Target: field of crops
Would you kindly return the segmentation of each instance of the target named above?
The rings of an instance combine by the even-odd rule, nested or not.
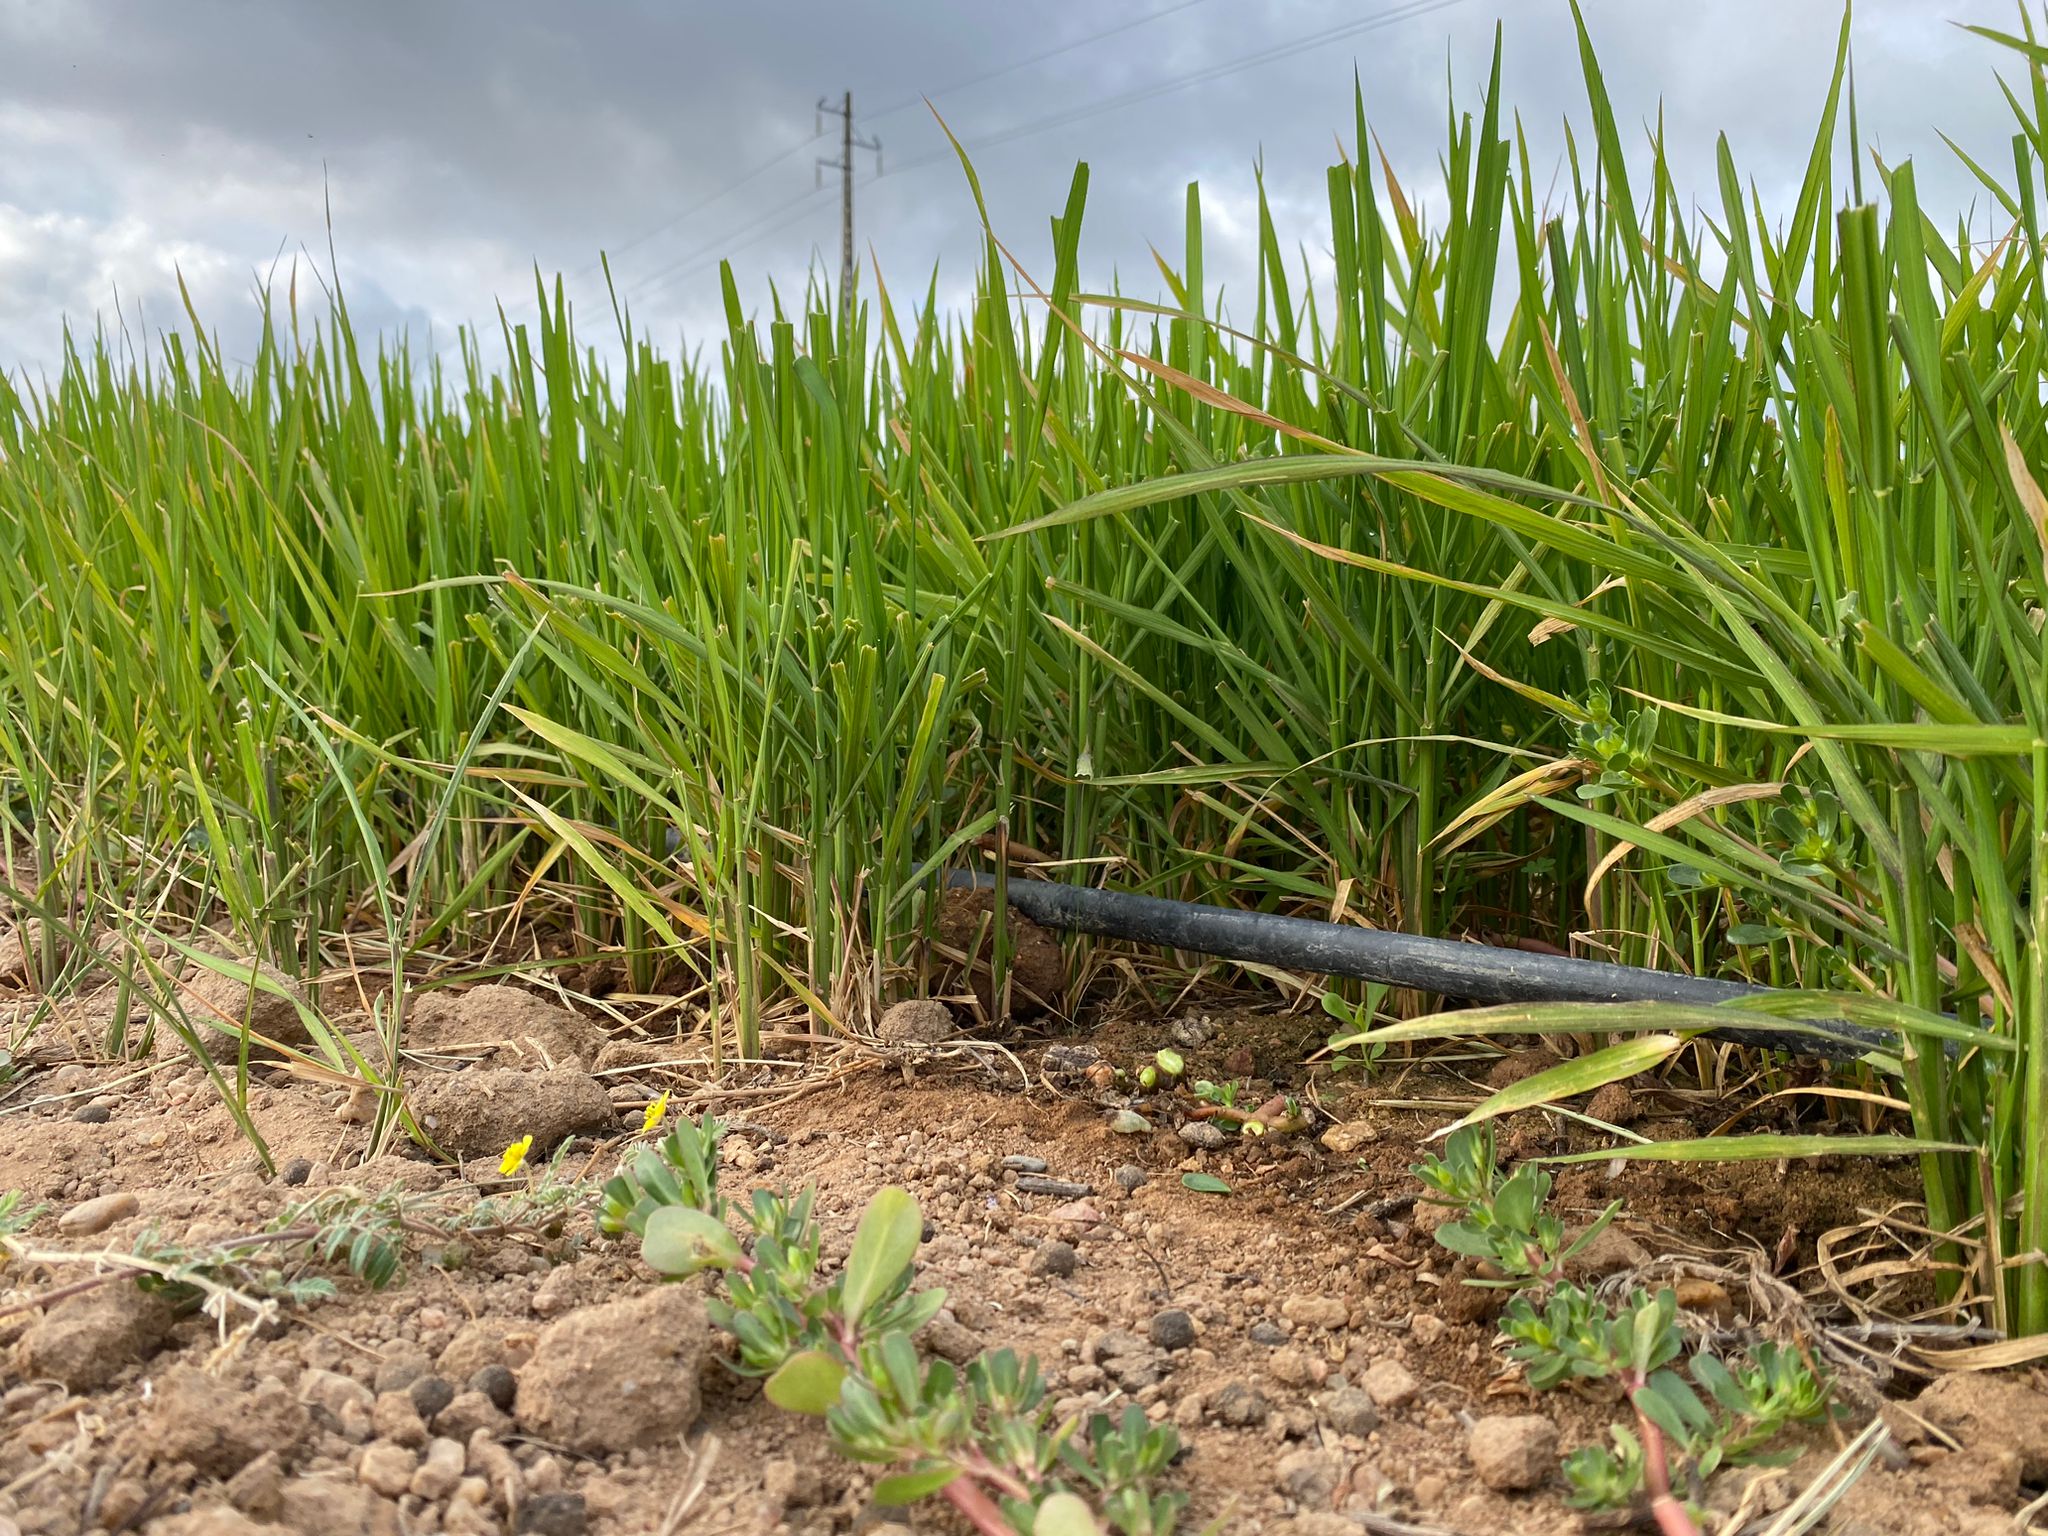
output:
[[[973,311],[952,317],[877,280],[855,315],[812,292],[794,313],[732,318],[715,366],[676,362],[615,315],[622,365],[602,364],[557,296],[505,338],[512,366],[447,370],[351,331],[345,305],[276,293],[260,351],[245,367],[175,338],[144,368],[86,336],[46,389],[0,379],[0,688],[11,867],[39,872],[17,904],[47,918],[38,962],[61,987],[70,932],[147,930],[222,911],[287,973],[317,972],[346,930],[355,957],[471,953],[534,921],[622,953],[636,982],[680,957],[707,987],[719,1036],[753,1057],[764,1009],[798,1005],[829,1032],[919,991],[942,875],[1006,845],[1019,872],[1428,933],[1540,940],[1577,953],[1839,994],[1800,1006],[1906,1030],[1897,1068],[1920,1137],[1978,1151],[1926,1154],[1931,1224],[1945,1231],[1993,1202],[2013,1254],[2048,1244],[2048,949],[2034,941],[2048,896],[2048,667],[2043,664],[2043,279],[2039,219],[2048,89],[2028,47],[2009,166],[1979,172],[2011,231],[1990,245],[1923,212],[1911,170],[1849,153],[1846,75],[1838,68],[1795,207],[1768,221],[1723,149],[1719,204],[1695,211],[1615,123],[1589,52],[1590,119],[1563,184],[1544,194],[1496,99],[1452,126],[1445,207],[1423,218],[1359,118],[1352,157],[1328,172],[1333,274],[1313,283],[1261,206],[1260,287],[1226,319],[1211,310],[1197,189],[1164,305],[1080,290],[1086,169],[1057,221],[1054,270],[1024,271],[992,233]],[[2011,1269],[1998,1306],[2022,1332],[2048,1328],[2048,1268]]]
[[[0,1176],[0,1266],[107,1258],[24,1247],[44,1197],[99,1204],[76,1171],[120,1087],[254,1147],[254,1167],[192,1149],[192,1167],[263,1193],[297,1145],[375,1162],[432,1139],[470,1182],[452,1205],[376,1192],[290,1208],[244,1250],[137,1248],[60,1300],[134,1267],[224,1319],[334,1292],[250,1257],[282,1238],[378,1287],[422,1244],[526,1243],[490,1275],[523,1282],[623,1234],[666,1276],[711,1272],[774,1327],[728,1329],[776,1405],[833,1414],[834,1443],[983,1531],[1050,1530],[1060,1438],[1014,1487],[965,1427],[1039,1412],[1017,1360],[917,1376],[943,1294],[908,1289],[925,1219],[897,1176],[992,1241],[1003,1200],[1078,1242],[1140,1229],[1198,1274],[1286,1229],[1266,1283],[1214,1295],[1206,1369],[1252,1372],[1276,1341],[1328,1346],[1273,1371],[1304,1391],[1370,1366],[1345,1418],[1410,1470],[1407,1514],[1455,1494],[1382,1355],[1414,1346],[1478,1401],[1498,1350],[1409,1321],[1347,1357],[1343,1334],[1386,1323],[1361,1297],[1440,1258],[1374,1181],[1419,1175],[1462,1276],[1547,1297],[1453,1316],[1503,1327],[1531,1384],[1586,1338],[1573,1372],[1620,1382],[1646,1444],[1568,1421],[1572,1500],[1699,1530],[1672,1494],[1658,1427],[1705,1481],[1743,1425],[1826,1423],[1837,1302],[1875,1339],[1996,1342],[1951,1364],[2016,1365],[2048,1350],[2048,811],[2048,46],[1978,28],[2014,110],[2009,164],[1969,165],[1998,233],[1921,206],[1914,171],[1858,147],[1847,20],[1795,199],[1768,209],[1722,142],[1710,198],[1618,123],[1582,28],[1588,109],[1561,175],[1534,163],[1498,83],[1450,121],[1434,207],[1378,152],[1362,100],[1319,229],[1278,228],[1260,194],[1256,291],[1224,307],[1206,270],[1198,187],[1156,300],[1089,290],[1084,165],[1038,271],[988,226],[974,303],[957,314],[870,271],[850,309],[819,279],[796,306],[748,315],[731,272],[717,357],[674,359],[625,312],[571,314],[561,283],[538,287],[538,320],[461,340],[459,366],[353,329],[343,295],[272,292],[254,357],[230,361],[196,315],[142,360],[105,334],[76,336],[49,382],[0,375],[0,873],[17,951],[1,954],[0,1110],[47,1119]],[[1482,1122],[1652,1079],[1667,1114],[1645,1135],[1595,1097],[1528,1143],[1621,1178],[1625,1158],[1733,1165],[1867,1155],[1850,1180],[1910,1165],[1918,1201],[1829,1186],[1727,1198],[1729,1231],[1777,1200],[1853,1208],[1866,1265],[1800,1297],[1779,1274],[1826,1260],[1788,1214],[1739,1380],[1702,1344],[1693,1380],[1734,1416],[1717,1427],[1676,1375],[1678,1293],[1576,1291],[1578,1254],[1658,1182],[1573,1187],[1591,1220],[1571,1232],[1542,1212],[1552,1175],[1497,1168],[1491,1129],[1437,1144],[1415,1114],[1461,1105]],[[1058,881],[1765,984],[1728,1006],[1568,1005],[1437,1015],[1434,999],[1355,987],[1326,1005],[1372,1030],[1333,1066],[1312,979],[1066,940],[1062,983],[1017,982],[1008,884]],[[672,1087],[702,1113],[911,1066],[869,1047],[888,1008],[941,992],[995,1038],[1020,1000],[1113,1042],[1023,1072],[1106,1111],[1077,1128],[977,1086],[897,1110],[921,1128],[855,1146],[844,1098],[790,1135],[746,1121],[743,1172],[788,1157],[828,1198],[755,1194],[747,1253],[726,1228],[717,1125],[685,1114],[661,1141]],[[1071,1286],[1076,1251],[1036,1239],[1009,1320],[1045,1317],[1068,1386],[1125,1388],[1146,1413],[1088,1430],[1093,1518],[1143,1533],[1182,1424],[1247,1437],[1212,1463],[1233,1477],[1301,1426],[1218,1414],[1236,1378],[1172,1400]],[[1341,1068],[1367,1086],[1396,1042],[1543,1035],[1473,1098],[1375,1098],[1373,1123],[1313,1101]],[[1151,1136],[1150,1167],[1117,1167],[1117,1198],[1243,1194],[1250,1169],[1279,1197],[1175,1234],[1164,1216],[1104,1225],[1111,1138]],[[1792,1060],[1713,1038],[1758,1016],[1782,1031],[1851,1023],[1883,1042],[1856,1061]],[[477,1118],[563,1072],[586,1102],[553,1130]],[[1285,1004],[1229,1033],[1175,1008],[1219,984]],[[553,1421],[508,1370],[477,1433]],[[1337,1168],[1265,1151],[1323,1116]],[[958,1390],[972,1410],[929,1445],[901,1425]],[[1538,1423],[1529,1479],[1485,1484],[1519,1497],[1557,1468],[1557,1428]],[[995,874],[992,908],[963,927],[948,877]],[[695,1359],[676,1369],[668,1444],[696,1421]],[[22,1074],[86,1068],[102,1077],[14,1104]],[[1151,1318],[1161,1362],[1198,1337],[1178,1303]],[[612,1036],[565,1007],[603,969]],[[1103,1163],[1099,1185],[1048,1177],[1044,1154]],[[259,1070],[257,1010],[298,1032]],[[409,1438],[383,1493],[421,1505]],[[145,1158],[169,1135],[117,1123],[103,1136]],[[808,1291],[828,1228],[843,1278]],[[1198,1083],[1183,1050],[1237,1063]],[[1197,1488],[1203,1514],[1244,1490]]]

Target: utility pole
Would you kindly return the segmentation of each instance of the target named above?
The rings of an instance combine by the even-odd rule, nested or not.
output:
[[[838,160],[817,160],[815,173],[821,180],[824,170],[839,170],[842,178],[842,263],[840,295],[843,322],[851,333],[853,313],[854,265],[854,155],[855,149],[870,150],[876,155],[876,174],[882,174],[882,147],[878,138],[856,136],[851,91],[846,91],[839,105],[830,104],[829,98],[821,97],[817,105],[819,130],[822,134],[822,116],[829,114],[842,116],[841,156]]]

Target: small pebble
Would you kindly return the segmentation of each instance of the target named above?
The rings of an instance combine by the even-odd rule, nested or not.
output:
[[[1360,1385],[1376,1406],[1383,1409],[1401,1407],[1414,1400],[1420,1390],[1420,1382],[1412,1372],[1398,1361],[1383,1359],[1373,1364],[1363,1375]]]
[[[280,1182],[288,1186],[301,1186],[306,1184],[312,1172],[312,1164],[308,1159],[301,1157],[290,1160],[279,1173]]]
[[[100,1233],[117,1222],[135,1214],[139,1209],[139,1202],[133,1193],[121,1191],[86,1201],[71,1208],[58,1221],[59,1230],[69,1236],[85,1236]]]
[[[371,1409],[371,1431],[381,1439],[415,1451],[425,1445],[429,1438],[425,1423],[407,1392],[400,1390],[379,1393]]]
[[[484,1392],[469,1390],[457,1395],[435,1418],[435,1428],[445,1435],[467,1441],[480,1430],[487,1431],[490,1436],[497,1437],[509,1431],[513,1425],[511,1419]]]
[[[405,1393],[415,1381],[431,1373],[424,1356],[406,1353],[393,1355],[381,1361],[374,1375],[373,1390],[379,1396],[394,1393]]]
[[[1315,1363],[1303,1350],[1291,1347],[1275,1349],[1268,1361],[1267,1373],[1275,1381],[1290,1387],[1303,1388],[1315,1383]]]
[[[1144,1354],[1145,1342],[1127,1330],[1111,1328],[1100,1330],[1081,1342],[1080,1355],[1084,1363],[1094,1363],[1098,1361]]]
[[[1212,1122],[1204,1120],[1186,1122],[1178,1130],[1179,1139],[1186,1144],[1199,1150],[1216,1150],[1226,1145],[1228,1138],[1224,1132]]]
[[[974,1360],[985,1348],[984,1342],[980,1336],[962,1324],[950,1313],[943,1311],[924,1328],[921,1339],[932,1351],[957,1364],[965,1364]]]
[[[1321,1404],[1324,1419],[1337,1434],[1363,1437],[1379,1427],[1380,1418],[1371,1396],[1357,1387],[1345,1387],[1332,1392]]]
[[[88,1103],[76,1110],[71,1117],[73,1121],[86,1124],[106,1124],[111,1118],[111,1110],[106,1106]]]
[[[1281,1305],[1281,1314],[1286,1320],[1302,1327],[1316,1327],[1335,1330],[1345,1327],[1349,1317],[1349,1308],[1345,1302],[1335,1297],[1307,1295],[1289,1296]]]
[[[491,1363],[479,1369],[469,1380],[469,1390],[481,1392],[499,1409],[508,1412],[512,1409],[517,1390],[517,1381],[512,1371],[500,1363]]]
[[[1262,1320],[1253,1324],[1246,1335],[1251,1342],[1269,1347],[1278,1347],[1286,1344],[1290,1336],[1286,1330],[1269,1320]]]
[[[1049,1196],[1067,1200],[1081,1199],[1095,1193],[1093,1185],[1027,1174],[1017,1177],[1016,1188],[1020,1193]]]
[[[456,1394],[453,1385],[446,1380],[436,1376],[423,1376],[414,1380],[407,1389],[415,1407],[423,1419],[432,1419],[452,1402]]]
[[[1143,1168],[1134,1164],[1125,1164],[1116,1169],[1113,1176],[1115,1183],[1127,1193],[1131,1193],[1149,1182],[1150,1174]]]
[[[1538,1415],[1495,1416],[1479,1420],[1470,1430],[1467,1451],[1481,1482],[1494,1491],[1520,1491],[1537,1487],[1548,1479],[1556,1466],[1559,1447],[1558,1429],[1548,1418]]]
[[[1281,1491],[1300,1505],[1312,1509],[1327,1509],[1342,1472],[1341,1458],[1327,1451],[1304,1449],[1292,1452],[1281,1458],[1276,1468],[1276,1482]]]
[[[412,1452],[394,1443],[378,1442],[366,1447],[357,1470],[358,1481],[375,1492],[389,1498],[398,1498],[409,1490],[417,1465]]]
[[[1009,1171],[1028,1174],[1044,1174],[1048,1169],[1048,1164],[1044,1159],[1027,1155],[1016,1154],[1003,1157],[1000,1166]]]
[[[1197,1335],[1192,1317],[1185,1309],[1173,1308],[1160,1311],[1151,1320],[1149,1334],[1151,1341],[1156,1347],[1167,1350],[1189,1349],[1196,1341]]]
[[[572,1492],[532,1494],[521,1503],[514,1529],[518,1536],[583,1536],[587,1523],[584,1495]]]
[[[1169,1031],[1175,1042],[1184,1047],[1199,1046],[1211,1038],[1215,1032],[1216,1025],[1208,1017],[1191,1017],[1173,1022]]]
[[[1270,1408],[1262,1394],[1240,1382],[1231,1382],[1214,1395],[1210,1405],[1212,1413],[1222,1423],[1237,1427],[1249,1427],[1264,1423]]]
[[[446,1437],[433,1440],[424,1459],[410,1482],[410,1493],[430,1501],[443,1500],[456,1488],[462,1477],[466,1462],[466,1453],[462,1444]]]
[[[1042,1243],[1035,1252],[1030,1265],[1030,1274],[1064,1279],[1074,1274],[1078,1263],[1076,1251],[1070,1243],[1055,1239]]]

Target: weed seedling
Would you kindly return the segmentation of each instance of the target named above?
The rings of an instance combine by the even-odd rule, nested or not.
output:
[[[1452,1208],[1457,1218],[1436,1228],[1439,1244],[1492,1269],[1473,1283],[1515,1286],[1554,1281],[1562,1277],[1566,1263],[1592,1243],[1619,1212],[1620,1202],[1614,1202],[1578,1236],[1568,1241],[1563,1221],[1544,1208],[1553,1182],[1545,1171],[1525,1166],[1506,1176],[1498,1167],[1490,1123],[1464,1128],[1450,1136],[1442,1157],[1431,1155],[1411,1170],[1429,1189],[1426,1200]]]
[[[644,1260],[670,1279],[715,1273],[725,1293],[708,1301],[711,1318],[735,1340],[735,1370],[764,1380],[764,1395],[784,1409],[820,1417],[835,1447],[848,1458],[890,1469],[874,1493],[885,1506],[942,1496],[983,1536],[1170,1536],[1184,1498],[1152,1487],[1180,1453],[1177,1433],[1131,1406],[1120,1421],[1098,1414],[1086,1427],[1054,1423],[1038,1362],[1005,1350],[986,1353],[963,1369],[921,1357],[913,1337],[945,1304],[942,1289],[913,1289],[914,1261],[924,1222],[914,1198],[897,1187],[878,1191],[861,1217],[847,1261],[835,1276],[821,1274],[822,1233],[813,1213],[813,1194],[756,1190],[739,1216],[750,1240],[735,1236],[717,1181],[718,1124],[683,1120],[660,1143],[641,1147],[604,1190],[599,1222],[608,1233],[639,1236]]]
[[[1247,1109],[1241,1103],[1244,1085],[1236,1081],[1214,1082],[1199,1079],[1190,1086],[1190,1091],[1202,1106],[1188,1112],[1191,1119],[1212,1120],[1236,1129],[1241,1135],[1254,1137],[1269,1134],[1289,1134],[1306,1128],[1310,1122],[1299,1101],[1290,1095],[1275,1094],[1253,1108]]]
[[[1336,992],[1326,992],[1321,999],[1323,1010],[1340,1026],[1328,1035],[1327,1046],[1331,1053],[1330,1068],[1334,1073],[1355,1072],[1359,1077],[1369,1078],[1376,1074],[1387,1047],[1386,1042],[1373,1038],[1371,1032],[1391,988],[1384,984],[1368,984],[1364,1000],[1354,1005]]]
[[[124,1279],[181,1305],[199,1304],[223,1324],[237,1308],[263,1321],[283,1307],[303,1307],[336,1295],[336,1276],[346,1276],[377,1290],[399,1282],[410,1249],[452,1268],[470,1241],[507,1235],[542,1247],[562,1245],[569,1216],[592,1197],[588,1187],[561,1177],[566,1143],[526,1188],[481,1198],[412,1194],[396,1186],[372,1193],[344,1186],[323,1191],[284,1210],[266,1229],[190,1245],[145,1231],[126,1252],[74,1251],[33,1247],[22,1238],[45,1208],[24,1208],[19,1191],[0,1195],[0,1268],[10,1261],[54,1265],[91,1264],[96,1272],[26,1303],[38,1307]]]
[[[1699,1536],[1696,1511],[1674,1491],[1673,1475],[1682,1475],[1695,1498],[1720,1467],[1768,1460],[1767,1447],[1788,1424],[1823,1419],[1831,1409],[1826,1385],[1802,1354],[1764,1342],[1730,1365],[1701,1349],[1684,1362],[1690,1383],[1675,1368],[1686,1351],[1673,1290],[1635,1291],[1620,1305],[1609,1304],[1564,1277],[1565,1264],[1619,1211],[1616,1201],[1586,1232],[1568,1244],[1562,1222],[1542,1208],[1551,1188],[1548,1174],[1526,1166],[1505,1177],[1496,1164],[1489,1126],[1464,1127],[1450,1138],[1442,1157],[1430,1156],[1412,1170],[1431,1192],[1426,1198],[1453,1207],[1458,1218],[1436,1229],[1437,1240],[1449,1250],[1492,1266],[1499,1279],[1469,1281],[1517,1287],[1499,1327],[1532,1388],[1546,1390],[1570,1383],[1609,1383],[1620,1391],[1634,1413],[1634,1424],[1612,1426],[1613,1451],[1597,1444],[1572,1451],[1563,1462],[1571,1503],[1587,1510],[1620,1508],[1647,1501],[1647,1512],[1664,1536]]]

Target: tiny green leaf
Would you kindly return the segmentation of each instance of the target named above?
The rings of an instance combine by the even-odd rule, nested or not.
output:
[[[1052,1494],[1039,1506],[1033,1527],[1034,1536],[1101,1536],[1101,1528],[1086,1502],[1076,1495],[1063,1491]]]
[[[821,1416],[838,1401],[846,1369],[836,1360],[821,1350],[811,1349],[793,1355],[765,1382],[764,1393],[772,1403],[788,1411]]]
[[[860,1221],[845,1270],[842,1303],[846,1316],[857,1323],[875,1302],[890,1291],[911,1264],[922,1233],[922,1215],[915,1199],[905,1190],[894,1186],[882,1189],[871,1200]]]
[[[1232,1186],[1220,1177],[1204,1173],[1188,1173],[1183,1175],[1181,1182],[1185,1188],[1195,1192],[1213,1194],[1232,1194]]]
[[[1723,1407],[1732,1413],[1742,1415],[1751,1413],[1753,1408],[1747,1395],[1726,1368],[1719,1360],[1703,1351],[1691,1359],[1690,1368],[1695,1380]]]
[[[877,1504],[892,1507],[907,1505],[942,1490],[962,1474],[960,1469],[951,1462],[935,1462],[883,1479],[876,1486],[873,1497]]]
[[[642,1258],[657,1271],[670,1276],[686,1276],[708,1268],[731,1268],[743,1258],[738,1242],[723,1222],[705,1212],[686,1206],[663,1206],[648,1217],[642,1245]]]

